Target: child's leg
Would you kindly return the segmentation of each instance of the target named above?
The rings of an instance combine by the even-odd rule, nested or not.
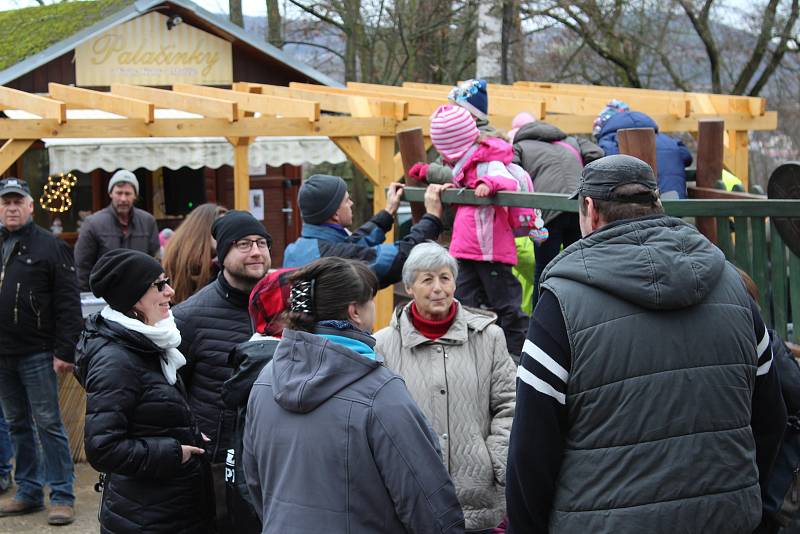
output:
[[[459,259],[459,271],[456,283],[455,298],[462,304],[468,306],[477,308],[487,303],[487,299],[478,269],[482,262]]]
[[[498,324],[503,329],[506,339],[508,351],[517,363],[525,340],[528,327],[528,317],[522,311],[519,304],[521,300],[522,289],[520,284],[513,274],[511,265],[497,262],[476,262],[484,292],[487,297],[487,307],[498,315]]]

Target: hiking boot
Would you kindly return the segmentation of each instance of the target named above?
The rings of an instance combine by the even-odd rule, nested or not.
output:
[[[48,516],[48,523],[51,525],[67,525],[73,523],[75,518],[74,506],[65,504],[51,504]]]
[[[13,499],[1,505],[0,506],[0,517],[23,515],[38,512],[44,509],[44,505],[40,503],[32,503],[19,500],[16,498]]]
[[[0,495],[6,492],[12,487],[13,483],[11,473],[7,473],[4,475],[0,475]]]

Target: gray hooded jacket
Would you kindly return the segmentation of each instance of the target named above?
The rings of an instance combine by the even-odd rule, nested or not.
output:
[[[603,150],[593,143],[584,139],[569,136],[557,127],[542,121],[538,121],[522,126],[516,134],[513,141],[514,155],[512,162],[521,166],[530,176],[534,184],[534,190],[538,193],[561,193],[572,194],[576,189],[583,165],[600,158],[604,155]],[[546,224],[563,212],[544,210],[542,215]],[[570,146],[572,150],[562,145],[557,143],[563,143]],[[576,155],[580,154],[580,161]]]
[[[569,427],[550,520],[550,532],[707,532],[750,533],[759,524],[761,506],[750,408],[758,363],[750,302],[737,271],[725,261],[723,254],[692,227],[676,218],[660,216],[625,221],[605,227],[565,249],[543,272],[543,287],[553,292],[561,306],[572,355],[566,397]]]
[[[249,400],[244,439],[243,463],[248,486],[265,533],[295,534],[338,533],[358,534],[443,533],[454,534],[464,532],[464,519],[452,483],[442,462],[437,437],[411,398],[401,378],[383,366],[380,360],[372,360],[321,336],[286,329],[272,361],[266,366],[253,386]]]

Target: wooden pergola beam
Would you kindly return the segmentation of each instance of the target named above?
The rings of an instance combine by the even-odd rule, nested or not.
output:
[[[366,106],[376,109],[383,109],[390,112],[393,117],[398,120],[405,120],[408,116],[408,106],[406,102],[401,103],[364,97],[346,96],[286,87],[242,82],[234,84],[235,91],[244,91],[253,88],[265,94],[288,98],[300,98],[318,102],[322,110],[339,113],[351,113],[355,107]]]
[[[22,140],[18,139],[8,139],[0,148],[0,175],[10,168],[35,141],[31,139]]]
[[[155,104],[143,100],[102,92],[85,89],[54,83],[48,83],[48,90],[51,97],[71,105],[89,109],[98,109],[126,117],[141,120],[147,123],[153,123]]]
[[[0,87],[0,106],[3,109],[18,109],[23,110],[46,119],[56,120],[59,124],[66,122],[66,103],[49,98],[6,87]],[[3,134],[3,137],[11,137]]]
[[[732,130],[743,131],[774,130],[777,126],[777,112],[767,112],[763,117],[752,117],[747,114],[738,113],[693,115],[688,118],[678,118],[672,115],[649,115],[658,123],[660,132],[698,132],[698,120],[719,118],[725,121],[726,127]],[[547,116],[547,122],[556,126],[568,134],[591,134],[594,116],[585,116],[552,114]],[[422,127],[425,135],[429,135],[429,118],[420,116],[413,116],[397,125],[399,129]],[[493,126],[502,129],[510,129],[512,117],[490,115],[490,121]]]
[[[407,117],[410,112],[409,106],[407,102],[398,100],[394,98],[354,94],[344,89],[335,88],[324,86],[291,82],[290,89],[303,91],[308,94],[323,95],[334,95],[348,99],[348,110],[343,112],[348,112],[352,114],[354,109],[363,109],[365,105],[370,109],[372,116],[392,116],[400,120],[400,115]]]
[[[379,185],[379,169],[376,161],[364,148],[356,137],[331,137],[331,141],[335,143],[348,157],[355,166],[366,176],[367,176],[374,185]]]
[[[172,108],[202,115],[209,118],[218,118],[233,122],[238,119],[238,106],[236,102],[203,96],[190,95],[171,91],[133,85],[116,83],[111,85],[111,92],[118,95],[139,99],[152,102],[159,108]]]
[[[0,129],[5,137],[19,139],[64,138],[164,137],[220,137],[293,136],[315,136],[344,137],[365,135],[392,136],[396,132],[395,120],[382,117],[371,117],[361,118],[322,116],[320,120],[312,123],[303,118],[263,117],[244,118],[232,123],[224,119],[201,118],[197,119],[157,119],[150,125],[134,119],[74,119],[60,125],[56,120],[36,119],[0,119]]]
[[[751,97],[736,95],[721,95],[705,93],[669,91],[648,89],[571,84],[566,84],[543,82],[520,81],[513,84],[517,87],[523,87],[556,92],[570,92],[590,95],[594,94],[601,95],[605,98],[619,98],[624,99],[630,96],[642,96],[642,97],[683,95],[693,100],[702,97],[708,98],[717,106],[723,106],[716,111],[721,112],[737,111],[749,113],[754,116],[759,116],[766,112],[766,106],[765,99],[761,97]]]
[[[409,90],[401,87],[347,82],[348,89],[338,91],[345,91],[350,94],[378,97],[382,96],[407,101],[409,105],[409,112],[414,115],[431,115],[440,105],[448,103],[447,92]],[[545,119],[546,110],[550,110],[544,100],[532,95],[527,99],[495,97],[493,94],[490,100],[490,110],[492,114],[512,116],[524,111],[530,113],[538,119]]]
[[[176,84],[172,86],[174,92],[203,96],[236,102],[240,110],[274,116],[279,115],[285,117],[303,117],[311,121],[320,120],[320,104],[314,101],[230,90],[187,84]]]

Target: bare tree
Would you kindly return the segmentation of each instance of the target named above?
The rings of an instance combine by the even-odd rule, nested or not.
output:
[[[267,14],[267,41],[275,47],[282,48],[284,44],[281,13],[280,12],[278,0],[266,0]]]
[[[244,27],[244,22],[242,8],[242,4],[241,0],[229,0],[229,17],[232,22],[240,27]]]

